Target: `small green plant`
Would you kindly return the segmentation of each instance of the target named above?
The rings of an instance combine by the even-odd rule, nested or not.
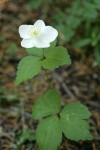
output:
[[[99,46],[100,38],[99,32],[100,28],[100,21],[99,17],[100,11],[100,1],[98,0],[85,0],[83,1],[78,0],[74,1],[71,1],[71,2],[70,6],[66,8],[62,11],[62,10],[60,7],[56,13],[55,11],[55,15],[52,16],[54,22],[54,26],[59,30],[60,34],[59,38],[64,40],[62,41],[69,42],[72,48],[81,48],[83,49],[85,54],[87,54],[90,48],[97,64],[97,66],[99,66],[100,68],[100,44]]]
[[[28,3],[28,4],[31,8],[36,9],[42,5],[40,4],[44,4],[49,2],[50,4],[51,0],[30,0]]]
[[[1,104],[6,102],[10,103],[8,102],[19,102],[19,98],[17,94],[11,91],[10,89],[3,87],[4,88],[0,88],[0,102]]]
[[[10,42],[7,49],[6,48],[6,52],[12,56],[15,56],[17,52],[18,48],[16,44],[17,43],[11,42]]]
[[[35,136],[33,132],[29,129],[27,127],[22,131],[24,132],[15,133],[17,132],[14,133],[15,141],[13,145],[12,144],[12,148],[16,149],[17,150],[21,148],[22,144],[23,144],[28,141],[29,142],[30,142],[35,140]]]
[[[88,110],[88,108],[79,102],[72,102],[66,105],[62,108],[61,103],[61,96],[59,92],[52,88],[50,88],[37,100],[36,101],[34,107],[33,105],[32,114],[32,118],[35,120],[40,120],[38,126],[36,130],[36,141],[38,145],[40,150],[56,150],[60,144],[62,139],[62,132],[68,139],[77,141],[82,140],[92,140],[93,138],[90,133],[89,130],[89,124],[87,119],[91,116],[91,114]],[[71,60],[66,48],[65,48],[61,46],[56,46],[58,31],[52,27],[50,26],[45,26],[44,22],[42,20],[38,20],[34,25],[22,25],[19,27],[19,31],[20,35],[23,39],[21,43],[22,47],[25,47],[29,55],[23,58],[20,62],[18,66],[18,68],[16,80],[16,85],[17,85],[27,80],[32,78],[38,74],[42,68],[47,72],[47,70],[52,70],[66,64],[71,64]]]
[[[40,150],[46,150],[49,145],[50,149],[51,150],[56,150],[60,143],[62,139],[62,133],[64,133],[64,134],[68,139],[77,141],[80,140],[91,140],[92,138],[92,137],[89,132],[89,125],[87,121],[87,120],[91,115],[92,114],[88,111],[87,107],[78,102],[72,102],[68,104],[63,108],[61,106],[61,97],[59,93],[54,89],[49,89],[45,94],[38,99],[33,107],[33,110],[32,115],[33,119],[39,119],[44,118],[39,124],[36,131],[36,140],[39,146]]]

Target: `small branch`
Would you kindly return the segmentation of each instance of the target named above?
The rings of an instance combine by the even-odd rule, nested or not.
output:
[[[64,90],[68,95],[71,99],[75,98],[74,94],[70,91],[68,87],[64,82],[61,76],[58,74],[54,72],[54,75],[57,80],[61,83]]]

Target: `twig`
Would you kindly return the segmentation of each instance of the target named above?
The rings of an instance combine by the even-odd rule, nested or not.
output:
[[[61,76],[55,72],[54,71],[54,75],[57,80],[61,83],[64,90],[68,95],[71,99],[75,98],[74,94],[70,91],[68,87],[64,82]]]

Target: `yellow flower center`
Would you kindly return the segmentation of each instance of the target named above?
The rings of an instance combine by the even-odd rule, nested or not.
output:
[[[38,35],[38,31],[33,31],[33,35],[37,35],[36,36]]]
[[[38,36],[38,35],[40,31],[40,30],[33,27],[28,31],[30,32],[28,32],[30,36]]]

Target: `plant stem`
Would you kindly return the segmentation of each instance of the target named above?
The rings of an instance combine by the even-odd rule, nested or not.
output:
[[[48,70],[46,69],[44,69],[46,75],[47,81],[49,85],[50,89],[52,87],[48,74]],[[45,58],[45,54],[44,49],[43,47],[43,58]]]
[[[45,69],[47,80],[49,82],[50,82],[47,70]]]
[[[45,57],[44,48],[43,49],[43,57]]]

